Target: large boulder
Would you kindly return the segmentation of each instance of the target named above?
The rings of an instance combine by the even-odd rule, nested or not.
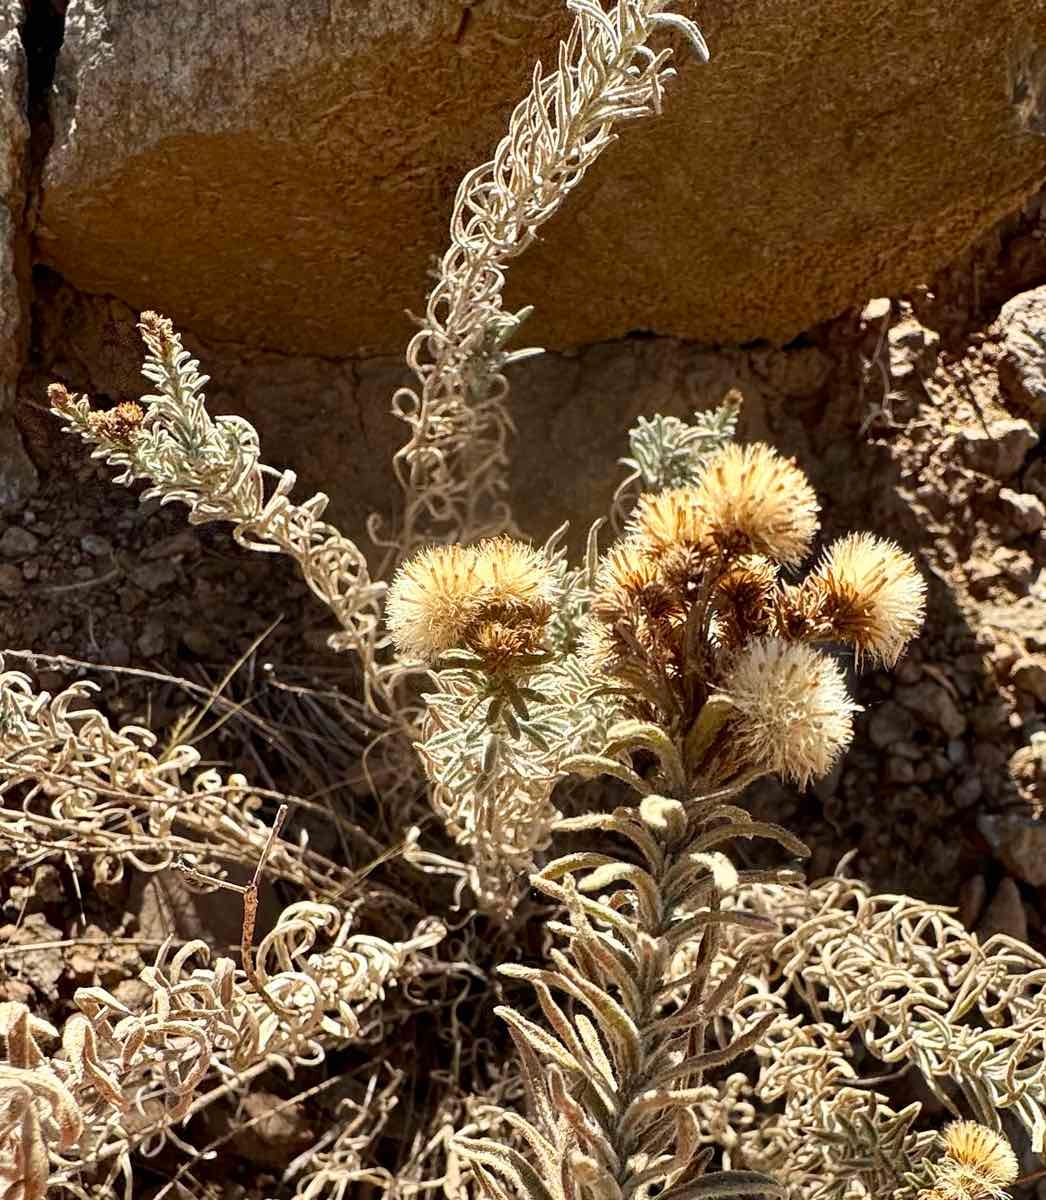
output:
[[[461,173],[490,154],[512,105],[525,91],[535,56],[549,63],[566,23],[561,0],[301,0],[175,0],[148,4],[70,0],[53,101],[54,142],[44,170],[39,245],[44,259],[80,288],[163,310],[201,335],[288,353],[333,356],[395,352],[412,329],[403,311],[421,307]],[[509,302],[538,304],[527,339],[562,347],[649,329],[710,343],[782,342],[871,295],[887,295],[925,279],[1033,189],[1046,171],[1046,0],[867,5],[851,0],[704,0],[697,13],[714,55],[707,68],[680,52],[664,116],[629,129],[512,275]]]
[[[21,0],[0,0],[0,510],[18,505],[35,484],[35,472],[24,451],[13,418],[13,403],[23,362],[27,340],[27,255],[23,227],[26,204],[28,124],[27,117],[27,69],[20,32],[25,13]]]

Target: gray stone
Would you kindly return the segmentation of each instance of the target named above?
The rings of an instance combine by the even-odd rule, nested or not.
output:
[[[1027,421],[1012,419],[1000,419],[992,422],[986,429],[976,426],[966,427],[957,434],[960,452],[969,466],[978,471],[997,479],[1007,479],[1014,475],[1021,467],[1029,450],[1038,443],[1038,435]]]
[[[14,597],[20,594],[24,589],[24,583],[22,572],[13,564],[0,563],[0,596]]]
[[[166,633],[164,625],[160,621],[150,620],[144,627],[142,632],[136,641],[136,649],[143,656],[147,658],[154,657],[162,653],[166,643]]]
[[[913,686],[898,688],[895,694],[898,702],[931,727],[941,730],[950,738],[956,738],[965,731],[967,724],[966,718],[947,689],[938,683],[927,680]]]
[[[132,577],[135,583],[144,590],[152,594],[158,592],[174,583],[178,577],[177,569],[169,562],[163,561],[154,561],[146,563],[141,563],[132,570]]]
[[[868,722],[868,733],[872,744],[881,749],[889,748],[910,738],[915,728],[915,723],[910,712],[897,703],[887,702],[871,710]]]
[[[27,68],[19,30],[25,13],[21,0],[0,0],[0,511],[19,507],[37,486],[36,472],[25,451],[13,421],[12,410],[27,343],[28,254],[22,226],[26,207],[28,124],[26,117],[27,95]]]
[[[10,558],[18,559],[27,557],[33,554],[39,547],[39,540],[35,534],[24,528],[11,525],[0,537],[0,555]]]
[[[998,501],[1005,518],[1021,533],[1029,534],[1039,532],[1046,523],[1046,506],[1038,497],[1028,493],[1019,493],[1007,488],[1002,488],[999,493]]]
[[[991,847],[994,854],[1012,875],[1036,887],[1046,886],[1046,822],[1011,813],[982,814],[977,817],[977,826]]]
[[[976,931],[982,942],[997,934],[1003,934],[1021,941],[1027,941],[1027,920],[1018,886],[1011,878],[1005,877],[1001,882],[978,926]]]
[[[102,558],[110,556],[113,551],[112,543],[108,539],[101,535],[89,532],[80,539],[80,545],[82,550],[93,557]]]
[[[561,0],[472,3],[451,0],[332,0],[288,7],[285,0],[182,0],[145,4],[70,0],[56,74],[53,147],[45,163],[39,244],[49,263],[86,290],[161,309],[202,335],[288,352],[333,356],[396,351],[411,330],[403,309],[422,307],[431,256],[441,253],[455,189],[463,171],[490,157],[512,104],[526,92],[535,59],[550,63],[568,23]],[[705,69],[680,50],[662,116],[626,128],[576,202],[543,230],[541,242],[513,268],[509,305],[540,300],[527,340],[546,345],[586,344],[642,328],[725,345],[762,338],[781,343],[833,314],[930,277],[1033,189],[1046,167],[1046,142],[1019,126],[999,74],[1019,34],[1046,41],[1046,0],[999,7],[987,23],[980,4],[886,6],[870,24],[853,0],[780,0],[771,11],[755,0],[709,0],[700,8],[714,59]]]
[[[981,798],[984,788],[979,775],[971,774],[965,777],[955,788],[952,793],[952,801],[958,809],[965,809],[971,807]]]
[[[1001,309],[996,328],[1000,346],[998,369],[1000,381],[1010,397],[1028,408],[1039,420],[1046,419],[1046,286],[1019,294],[1007,302]]]

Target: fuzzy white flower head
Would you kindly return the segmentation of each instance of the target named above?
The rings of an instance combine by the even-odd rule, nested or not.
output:
[[[825,617],[838,637],[854,644],[859,658],[864,653],[888,666],[894,665],[910,641],[918,634],[924,618],[926,586],[911,557],[892,542],[867,533],[851,533],[831,544],[810,583],[818,590]]]
[[[390,586],[386,608],[386,622],[397,648],[405,657],[430,663],[442,653],[460,644],[463,635],[475,613],[481,585],[476,565],[476,551],[471,547],[436,545],[422,550],[400,568]]]
[[[842,671],[832,659],[807,645],[771,638],[752,641],[738,654],[719,692],[733,707],[736,715],[728,722],[728,736],[732,741],[731,755],[746,764],[789,779],[802,786],[827,774],[853,737],[852,713],[859,710],[848,693]]]

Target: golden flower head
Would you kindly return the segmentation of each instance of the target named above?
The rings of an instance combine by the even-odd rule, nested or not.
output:
[[[548,560],[542,553],[526,543],[504,536],[479,541],[474,548],[476,572],[484,602],[515,606],[526,606],[551,599],[553,579]]]
[[[641,495],[629,520],[628,529],[636,544],[655,556],[678,550],[690,551],[708,545],[708,524],[696,500],[696,492],[693,487],[686,486]]]
[[[973,1121],[955,1121],[946,1126],[940,1135],[944,1156],[935,1166],[937,1175],[947,1191],[970,1200],[981,1200],[987,1196],[998,1197],[1005,1194],[1004,1189],[1018,1178],[1019,1170],[1018,1159],[1003,1135]]]
[[[476,565],[475,548],[456,545],[436,545],[422,550],[401,566],[390,586],[386,608],[386,622],[398,650],[408,658],[431,662],[442,653],[461,644],[464,633],[476,613],[481,584]]]
[[[863,653],[892,667],[921,626],[924,618],[926,586],[911,557],[892,542],[866,533],[853,533],[833,543],[808,584],[817,594],[821,616],[834,635],[854,645],[859,658]]]
[[[852,714],[858,709],[847,692],[843,673],[832,659],[805,644],[770,638],[750,642],[736,657],[719,690],[735,711],[727,726],[731,757],[739,759],[744,766],[762,769],[805,786],[812,779],[826,775],[852,738]]]
[[[398,649],[406,656],[430,663],[451,648],[469,648],[481,657],[489,670],[503,669],[514,656],[539,653],[544,630],[550,616],[553,579],[547,559],[532,547],[508,538],[494,538],[470,547],[437,545],[422,551],[400,569],[390,587],[385,619]]]
[[[818,527],[819,503],[806,477],[792,461],[784,458],[764,443],[742,446],[730,443],[709,459],[695,492],[696,503],[703,514],[713,539],[723,551],[731,553],[757,553],[787,565],[796,565],[807,554]]]

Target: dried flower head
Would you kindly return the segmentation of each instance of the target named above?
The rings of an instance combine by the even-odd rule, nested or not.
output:
[[[503,536],[479,542],[474,548],[476,575],[480,585],[483,602],[513,606],[527,606],[540,602],[547,602],[552,595],[553,579],[548,559],[539,551],[526,543]]]
[[[631,516],[628,527],[638,546],[657,557],[678,550],[692,551],[708,545],[708,524],[697,502],[696,491],[693,487],[686,486],[641,495]]]
[[[787,565],[796,565],[807,554],[818,527],[819,505],[816,496],[802,471],[767,445],[757,443],[745,446],[730,444],[709,459],[695,494],[696,503],[703,513],[713,540],[726,553],[757,553]]]
[[[512,609],[504,614],[505,619],[497,619],[497,614],[489,614],[483,609],[463,635],[463,644],[481,659],[485,671],[492,674],[514,670],[542,651],[546,624],[552,609],[543,602],[539,602],[537,609],[529,615]]]
[[[600,619],[611,623],[643,611],[655,616],[664,615],[678,607],[678,601],[670,592],[663,580],[657,562],[645,550],[642,543],[635,537],[628,537],[614,544],[600,563],[593,602],[593,611]]]
[[[807,645],[770,638],[752,641],[738,654],[719,690],[737,713],[729,722],[730,755],[739,761],[741,769],[758,768],[792,780],[801,786],[826,775],[852,738],[852,714],[858,709],[847,692],[843,673],[832,659]]]
[[[938,1187],[966,1200],[982,1200],[986,1197],[999,1197],[1005,1194],[1004,1189],[1018,1178],[1019,1170],[1018,1159],[1003,1135],[973,1121],[957,1121],[950,1124],[940,1133],[944,1156],[934,1169],[938,1177]]]
[[[87,418],[89,430],[99,439],[119,443],[127,443],[141,428],[145,415],[142,409],[135,401],[120,403],[110,410],[92,411]]]
[[[749,554],[731,566],[715,584],[712,599],[715,612],[714,623],[718,643],[737,648],[754,637],[763,637],[769,632],[773,611],[773,601],[777,587],[777,567],[765,557]]]
[[[476,550],[471,547],[437,545],[422,550],[400,568],[390,586],[386,608],[386,622],[398,650],[406,657],[430,663],[442,653],[461,644],[465,632],[476,613],[481,585],[476,563]]]
[[[926,586],[911,557],[892,542],[866,533],[854,533],[834,542],[806,586],[815,593],[821,617],[833,636],[854,644],[859,658],[863,653],[892,667],[921,626],[924,618]]]

